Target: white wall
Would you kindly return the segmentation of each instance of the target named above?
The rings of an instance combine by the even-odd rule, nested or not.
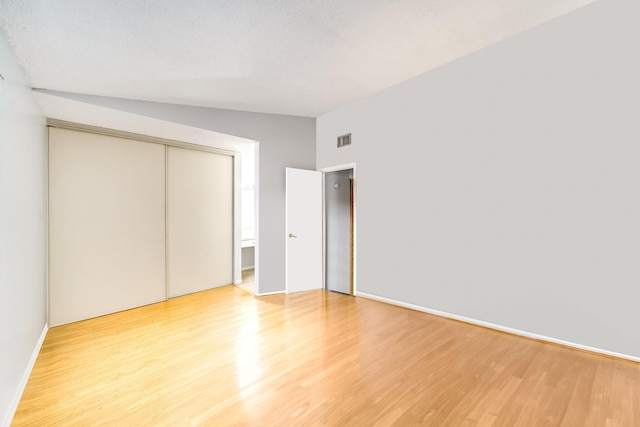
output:
[[[32,95],[4,37],[0,33],[0,74],[6,79],[0,91],[0,425],[8,424],[15,408],[32,356],[46,323],[46,182],[45,155],[46,133],[43,114]]]
[[[258,207],[258,247],[256,253],[256,281],[259,293],[285,291],[285,167],[294,167],[306,169],[315,169],[315,119],[310,118],[176,105],[63,93],[47,92],[37,96],[44,104],[47,117],[95,125],[104,126],[120,129],[126,114],[135,120],[142,116],[199,129],[203,129],[258,141],[255,158],[259,161],[257,186],[259,194]],[[92,108],[100,109],[100,113],[92,114]],[[76,105],[74,109],[69,103]]]
[[[320,117],[317,122],[317,168],[357,161],[358,219],[358,291],[617,353],[640,357],[640,285],[640,57],[638,48],[640,41],[640,3],[636,0],[608,0],[595,3],[378,94]],[[336,149],[336,136],[352,132],[353,147]]]

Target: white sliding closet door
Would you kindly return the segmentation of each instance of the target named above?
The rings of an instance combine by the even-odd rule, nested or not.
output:
[[[174,147],[168,147],[167,158],[167,235],[168,293],[170,298],[216,287],[233,284],[233,156]]]
[[[165,300],[166,295],[165,282],[165,147],[161,145],[65,129],[49,128],[49,165],[50,325],[55,326]]]

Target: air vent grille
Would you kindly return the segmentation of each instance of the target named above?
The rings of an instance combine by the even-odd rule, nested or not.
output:
[[[337,146],[338,148],[346,146],[351,145],[351,135],[350,133],[338,137],[337,140]]]

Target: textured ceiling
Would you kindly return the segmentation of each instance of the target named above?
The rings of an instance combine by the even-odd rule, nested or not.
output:
[[[315,117],[352,101],[376,92],[589,3],[593,0],[181,0],[0,0],[0,28],[12,46],[32,87],[69,92],[190,105]]]

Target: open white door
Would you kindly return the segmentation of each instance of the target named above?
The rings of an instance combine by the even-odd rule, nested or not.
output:
[[[286,292],[289,293],[322,288],[322,172],[290,168],[286,168]]]

